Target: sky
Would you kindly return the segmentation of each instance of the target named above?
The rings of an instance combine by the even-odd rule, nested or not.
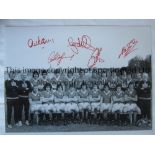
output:
[[[102,48],[100,55],[101,62],[97,61],[94,67],[99,68],[113,68],[127,66],[129,60],[136,56],[140,56],[144,58],[151,53],[151,30],[149,26],[41,26],[34,26],[32,27],[6,27],[5,31],[6,49],[6,66],[14,68],[50,68],[48,67],[56,68],[60,67],[63,68],[74,67],[78,67],[87,68],[89,60],[93,52],[92,50],[80,47],[78,47],[78,54],[75,54],[75,48],[72,47],[73,51],[71,49],[68,42],[68,38],[72,38],[75,43],[76,41],[84,35],[88,35],[91,40],[91,45],[95,48]],[[126,45],[134,38],[137,42],[134,48],[135,50],[129,54],[125,58],[122,55],[119,60],[118,56],[121,52],[122,48],[127,46]],[[28,45],[28,40],[31,39],[35,41],[39,38],[51,39],[51,41],[45,44],[31,47],[31,49]],[[74,54],[72,59],[68,58],[64,58],[59,65],[57,60],[53,61],[49,63],[48,59],[52,53],[52,56],[54,56],[54,52],[60,55],[64,53],[66,57],[70,56]]]

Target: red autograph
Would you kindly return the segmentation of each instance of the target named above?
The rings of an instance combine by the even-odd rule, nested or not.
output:
[[[98,48],[91,45],[91,38],[89,36],[85,35],[84,35],[80,38],[79,36],[77,40],[78,41],[74,41],[72,37],[69,37],[68,40],[68,44],[70,45],[68,45],[73,52],[74,54],[78,54],[79,52],[79,48],[84,48],[89,50],[93,52],[92,53],[90,59],[89,58],[87,66],[92,68],[96,67],[97,62],[100,62],[101,63],[105,61],[100,57],[102,49],[103,48]]]
[[[95,68],[97,62],[100,62],[101,63],[105,61],[101,58],[100,59],[101,50],[103,49],[99,48],[101,49],[97,48],[92,54],[88,62],[87,66],[91,68]]]
[[[30,39],[32,38],[28,39],[28,40],[27,44],[29,48],[31,48],[35,46],[43,45],[47,44],[51,42],[54,43],[54,40],[52,39],[45,39],[44,37],[40,38],[38,35],[38,38],[36,40]]]
[[[51,52],[48,58],[48,63],[50,63],[54,61],[57,61],[57,65],[59,65],[61,63],[63,59],[68,59],[72,60],[72,59],[74,56],[74,54],[70,56],[66,56],[66,53],[65,52],[61,54],[58,52],[54,52],[56,51],[52,52]]]
[[[121,52],[118,57],[119,58],[122,56],[126,57],[128,55],[132,52],[136,50],[135,46],[137,45],[138,41],[136,39],[132,39],[126,46],[127,47],[123,47]]]

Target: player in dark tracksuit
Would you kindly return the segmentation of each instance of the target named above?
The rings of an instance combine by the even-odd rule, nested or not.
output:
[[[22,74],[21,76],[21,80],[19,82],[19,89],[18,87],[19,91],[19,113],[18,111],[19,116],[18,114],[19,120],[19,125],[22,126],[22,115],[23,109],[24,107],[25,120],[25,124],[28,125],[29,125],[29,102],[28,97],[29,93],[33,90],[32,89],[30,82],[26,80],[26,74]]]
[[[141,117],[142,119],[151,120],[151,80],[150,82],[149,77],[147,73],[143,73],[142,75],[142,79],[139,83],[139,86],[137,91],[138,93],[138,106],[140,107],[141,111]]]
[[[14,119],[16,126],[19,126],[18,121],[18,109],[19,105],[18,90],[18,82],[19,81],[15,80],[15,74],[14,72],[10,72],[9,74],[9,78],[11,79],[5,81],[6,98],[7,108],[7,118],[8,128],[12,128],[12,122],[11,122],[13,107],[14,109]]]
[[[141,117],[145,119],[149,119],[150,121],[151,117],[151,85],[150,81],[141,81],[140,86],[138,92],[138,106],[140,107],[141,111]]]

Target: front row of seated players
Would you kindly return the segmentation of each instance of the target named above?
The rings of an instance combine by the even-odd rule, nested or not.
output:
[[[121,90],[121,86],[119,84],[114,92],[110,91],[109,86],[105,84],[104,86],[104,90],[101,92],[95,84],[93,87],[93,89],[88,91],[87,86],[88,85],[82,84],[80,90],[76,90],[72,85],[66,93],[63,89],[62,85],[57,85],[57,88],[55,92],[53,92],[51,83],[46,83],[44,86],[44,91],[40,92],[38,90],[38,86],[36,85],[33,86],[33,91],[29,94],[30,110],[31,122],[33,125],[34,115],[35,113],[37,124],[44,122],[50,122],[56,124],[62,123],[66,124],[72,121],[92,123],[110,122],[108,123],[120,121],[117,123],[125,124],[129,121],[131,123],[136,121],[137,114],[141,114],[141,109],[136,105],[137,97],[136,92],[134,89],[134,84],[130,83],[127,90],[125,92]],[[131,119],[134,115],[133,120]]]

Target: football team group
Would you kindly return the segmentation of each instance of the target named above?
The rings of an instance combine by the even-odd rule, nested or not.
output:
[[[51,73],[46,70],[41,70],[41,72],[36,70],[31,73],[27,73],[10,71],[7,75],[5,82],[6,107],[7,121],[7,127],[11,128],[14,126],[20,127],[24,125],[68,125],[72,123],[81,123],[96,124],[103,125],[101,124],[113,125],[113,124],[121,126],[128,125],[137,125],[137,122],[142,119],[148,121],[151,125],[151,79],[150,74],[143,72],[132,73],[125,70],[121,72],[111,71],[104,71],[98,74],[97,72],[85,73],[84,70],[78,73],[73,72],[68,70],[66,73],[62,73],[57,70],[53,73]]]

